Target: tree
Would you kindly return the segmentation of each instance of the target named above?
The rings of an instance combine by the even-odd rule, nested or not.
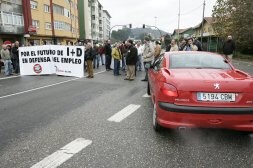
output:
[[[142,33],[138,36],[138,40],[139,39],[143,41],[146,35],[146,33]]]
[[[116,31],[112,31],[112,40],[115,41],[124,41],[128,39],[131,35],[131,29],[127,28],[122,28],[124,29],[120,29]]]
[[[234,39],[236,40],[236,44],[238,49],[243,52],[252,52],[253,54],[253,24],[252,20],[253,12],[253,1],[251,0],[217,0],[215,5],[213,9],[213,17],[215,18],[214,29],[218,36],[219,36],[224,40],[229,34],[233,35]]]

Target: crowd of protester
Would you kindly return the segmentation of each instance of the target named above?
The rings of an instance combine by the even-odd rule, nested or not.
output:
[[[145,70],[146,74],[144,79],[141,81],[147,81],[147,72],[153,61],[159,57],[162,51],[160,41],[152,42],[149,37],[145,37],[143,41],[137,41],[135,44],[133,40],[129,40],[112,44],[110,40],[108,40],[103,43],[98,43],[84,42],[86,43],[78,42],[74,43],[68,40],[67,45],[72,46],[74,45],[79,46],[85,46],[84,65],[84,70],[88,73],[87,78],[94,78],[93,70],[105,65],[106,72],[113,70],[113,76],[120,76],[122,72],[125,76],[125,80],[133,81],[136,75],[136,71],[141,71]],[[12,44],[3,44],[0,53],[0,74],[1,72],[1,66],[4,66],[4,74],[7,76],[14,74],[12,73],[18,74],[20,70],[19,65],[19,42],[17,41]],[[171,40],[170,44],[167,45],[165,50],[166,52],[183,51],[202,51],[201,42],[196,38],[192,38],[182,39],[179,43],[174,39]],[[235,49],[235,45],[232,40],[232,35],[228,35],[228,40],[224,43],[223,48],[223,52],[226,58],[231,62],[232,60],[232,54]],[[111,67],[112,59],[114,64],[113,68]],[[30,42],[28,46],[32,46],[34,44]],[[44,42],[43,44],[45,45],[48,43]],[[62,45],[59,42],[58,45]]]

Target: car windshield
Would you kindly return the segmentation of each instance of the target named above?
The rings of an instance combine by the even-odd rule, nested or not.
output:
[[[188,68],[193,69],[191,68],[198,69],[231,69],[231,67],[227,62],[225,59],[220,56],[206,53],[186,53],[182,54],[174,54],[170,55],[170,68],[173,69],[184,68]]]

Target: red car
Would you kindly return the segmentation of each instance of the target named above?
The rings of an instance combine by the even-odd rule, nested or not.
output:
[[[148,83],[147,92],[151,97],[154,104],[153,119],[153,126],[156,131],[163,127],[170,128],[177,128],[181,129],[190,128],[220,128],[244,131],[253,132],[253,78],[247,73],[234,68],[231,64],[220,55],[218,54],[206,52],[187,52],[169,52],[163,54],[153,62],[148,72]]]

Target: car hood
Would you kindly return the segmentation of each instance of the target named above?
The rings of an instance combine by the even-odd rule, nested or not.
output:
[[[214,85],[218,83],[221,87],[220,86],[220,90],[225,91],[237,91],[248,90],[246,89],[252,90],[253,86],[253,78],[241,71],[237,70],[233,70],[213,69],[173,69],[169,70],[170,74],[168,80],[166,82],[171,83],[177,87],[177,89],[182,90],[201,91],[215,91],[214,89]]]

